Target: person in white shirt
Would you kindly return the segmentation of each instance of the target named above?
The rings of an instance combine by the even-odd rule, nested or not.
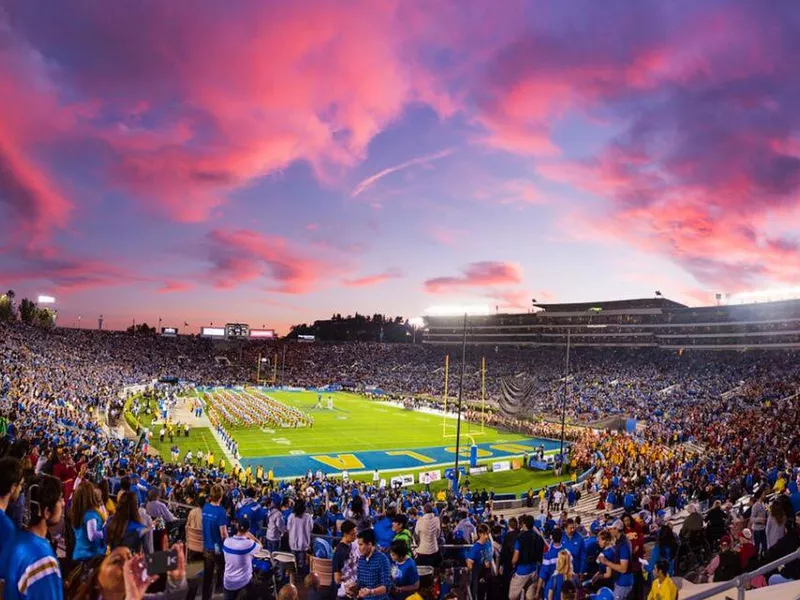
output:
[[[252,559],[255,554],[261,551],[262,546],[250,532],[250,520],[245,516],[237,522],[237,533],[233,536],[223,539],[223,551],[225,563],[223,582],[225,593],[225,600],[235,600],[247,587],[250,583],[253,575]]]
[[[380,477],[378,469],[375,469],[373,473],[373,483],[378,483],[380,479]]]

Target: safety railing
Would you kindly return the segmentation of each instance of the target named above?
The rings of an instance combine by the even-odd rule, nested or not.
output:
[[[765,575],[792,561],[800,559],[800,549],[755,570],[741,575],[731,580],[725,582],[721,582],[717,585],[687,597],[681,600],[705,600],[733,588],[737,588],[737,600],[744,600],[746,591],[745,587],[750,580],[761,575]]]

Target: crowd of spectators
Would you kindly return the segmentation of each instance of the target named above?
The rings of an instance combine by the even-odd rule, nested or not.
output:
[[[133,440],[110,438],[98,417],[121,410],[120,388],[172,375],[205,384],[244,382],[251,348],[213,346],[208,340],[147,338],[104,332],[45,330],[0,324],[0,456],[0,569],[7,598],[61,598],[65,592],[72,598],[183,598],[195,593],[186,576],[185,544],[203,559],[202,596],[208,599],[217,585],[232,594],[255,585],[253,558],[262,548],[291,551],[301,573],[308,571],[307,554],[333,561],[334,592],[378,600],[407,597],[420,592],[427,566],[437,569],[437,596],[445,598],[464,572],[478,596],[516,600],[526,590],[530,597],[571,598],[586,586],[614,588],[619,598],[644,598],[648,587],[670,593],[670,576],[679,568],[678,546],[708,554],[699,576],[720,580],[800,547],[794,515],[800,510],[798,408],[793,396],[798,366],[791,355],[780,353],[671,354],[612,350],[576,352],[570,384],[573,417],[626,413],[642,423],[634,432],[604,432],[568,427],[569,467],[576,474],[594,466],[596,475],[583,484],[583,492],[598,492],[597,520],[585,528],[565,514],[555,517],[545,509],[571,503],[568,490],[553,492],[535,514],[505,520],[485,498],[465,490],[442,496],[320,476],[277,482],[262,476],[242,481],[211,465],[181,464],[140,452]],[[424,345],[294,345],[287,350],[285,382],[313,386],[342,381],[404,393],[438,393],[444,350]],[[541,413],[552,412],[563,398],[562,357],[555,350],[502,350],[487,359],[496,376],[525,372],[537,380]],[[537,435],[552,434],[554,424],[520,417],[467,413],[470,418]],[[160,579],[146,576],[147,557],[171,546],[179,560]],[[669,537],[666,517],[687,507],[690,513],[677,540]],[[800,570],[794,563],[754,586],[796,579]],[[645,538],[655,538],[658,559],[643,563]],[[763,499],[742,511],[734,505],[746,493]],[[620,520],[599,516],[622,507]],[[219,354],[228,354],[230,366],[212,359]],[[292,598],[292,588],[282,588],[281,597]]]

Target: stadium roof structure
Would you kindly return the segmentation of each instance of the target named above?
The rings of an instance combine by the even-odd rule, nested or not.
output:
[[[597,310],[610,311],[653,309],[669,310],[674,309],[689,308],[685,305],[662,297],[657,297],[653,298],[648,298],[604,301],[573,303],[540,303],[534,302],[533,306],[541,309],[547,312],[576,312]]]

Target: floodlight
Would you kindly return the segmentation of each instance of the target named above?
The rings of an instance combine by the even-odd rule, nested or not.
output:
[[[428,308],[424,313],[428,316],[456,316],[465,314],[474,316],[477,315],[487,315],[492,314],[492,310],[490,306],[486,305],[466,305],[462,306],[456,305],[439,305]]]
[[[43,295],[39,295],[38,298],[38,303],[41,304],[54,304],[55,302],[55,298],[51,296]]]

